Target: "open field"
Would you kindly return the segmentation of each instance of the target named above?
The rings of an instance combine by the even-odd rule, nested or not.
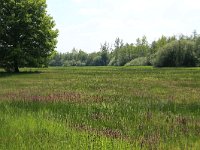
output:
[[[162,149],[200,149],[200,68],[166,68],[160,69],[149,67],[70,67],[66,68],[32,69],[22,69],[23,73],[13,74],[6,73],[1,70],[0,75],[0,149],[77,149]]]

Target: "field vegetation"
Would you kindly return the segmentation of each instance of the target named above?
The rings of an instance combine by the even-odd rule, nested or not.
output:
[[[160,69],[151,67],[68,67],[66,68],[32,69],[29,68],[21,69],[21,73],[13,74],[0,71],[0,149],[105,149],[200,149],[200,68],[164,68]]]

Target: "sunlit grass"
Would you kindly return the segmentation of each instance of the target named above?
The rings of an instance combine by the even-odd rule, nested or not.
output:
[[[200,68],[170,68],[158,69],[151,67],[71,67],[67,68],[31,69],[30,68],[22,69],[22,73],[14,74],[0,72],[0,139],[0,149],[94,149],[196,149],[200,149],[200,143]]]

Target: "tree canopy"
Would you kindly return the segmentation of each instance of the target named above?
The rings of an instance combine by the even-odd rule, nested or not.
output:
[[[74,49],[70,54],[70,52],[61,54],[62,53],[58,53],[50,60],[50,65],[55,66],[107,66],[105,65],[112,66],[136,66],[151,65],[157,67],[180,67],[184,66],[187,67],[191,67],[200,66],[200,36],[196,32],[192,35],[188,36],[183,35],[167,37],[163,35],[157,40],[153,41],[149,44],[147,40],[146,36],[136,39],[135,43],[124,43],[122,39],[116,38],[114,44],[110,44],[106,42],[101,47],[98,52],[90,53],[88,54],[82,50],[78,50]],[[112,47],[109,45],[115,45]]]
[[[38,67],[47,64],[47,57],[51,55],[54,50],[56,46],[57,41],[56,39],[58,35],[58,32],[55,28],[54,30],[55,24],[52,17],[48,15],[46,10],[47,6],[45,0],[1,0],[0,3],[0,67],[3,67],[6,71],[15,72],[19,72],[19,67]]]

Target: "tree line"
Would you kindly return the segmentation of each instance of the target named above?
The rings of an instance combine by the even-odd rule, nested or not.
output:
[[[124,43],[122,39],[118,38],[117,37],[112,47],[108,42],[102,44],[99,51],[91,53],[87,53],[82,50],[80,50],[73,48],[71,52],[64,53],[60,53],[56,52],[50,58],[49,65],[52,66],[144,66],[167,67],[193,67],[200,66],[200,34],[199,36],[195,30],[192,35],[188,36],[184,35],[176,36],[169,36],[171,37],[162,36],[157,40],[150,43],[147,40],[146,36],[137,39],[135,43]]]

